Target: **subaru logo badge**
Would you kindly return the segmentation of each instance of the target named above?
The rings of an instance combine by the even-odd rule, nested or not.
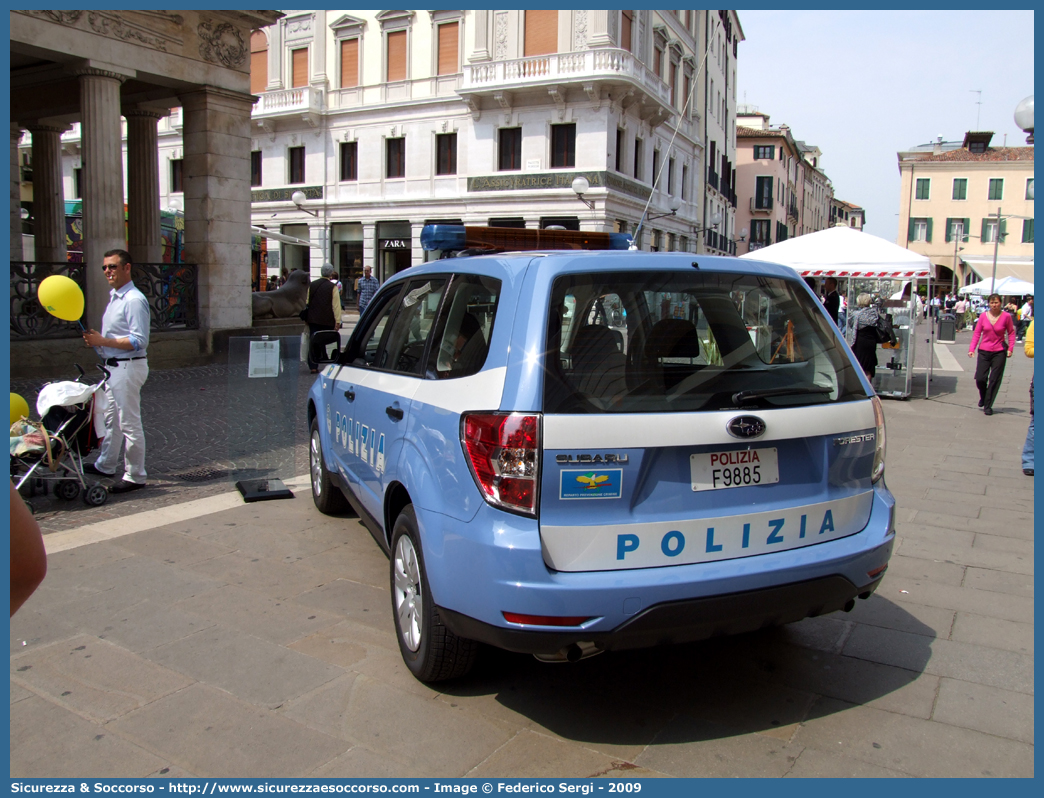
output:
[[[763,434],[766,429],[766,423],[761,419],[754,416],[739,416],[729,421],[727,425],[727,431],[734,437],[742,439],[749,439],[757,437]]]

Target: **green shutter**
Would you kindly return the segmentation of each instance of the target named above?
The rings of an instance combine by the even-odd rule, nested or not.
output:
[[[932,239],[932,218],[927,218],[926,231],[926,243],[931,243]]]
[[[1000,224],[1000,242],[1002,245],[1005,241],[1005,237],[1007,233],[1006,228],[1007,219],[1001,219]]]
[[[970,230],[970,218],[963,218],[963,237],[962,242],[966,244],[969,240]]]
[[[955,220],[951,218],[946,218],[945,236],[944,240],[948,243],[952,241],[954,228],[954,224]]]
[[[987,242],[988,228],[988,218],[983,218],[981,228],[980,242]]]
[[[915,222],[913,217],[910,217],[908,223],[908,228],[907,241],[913,241],[915,234]]]

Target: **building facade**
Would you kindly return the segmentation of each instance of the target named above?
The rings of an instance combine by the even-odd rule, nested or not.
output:
[[[858,206],[836,198],[833,198],[829,208],[830,216],[830,226],[841,224],[861,231],[865,225],[866,219],[864,209]]]
[[[898,153],[898,164],[901,178],[898,244],[929,257],[936,268],[935,278],[942,283],[950,282],[960,286],[992,277],[995,254],[997,280],[1010,276],[1033,282],[1034,206],[1034,164],[1032,147],[993,147],[991,132],[968,132],[961,143],[937,141]]]
[[[821,153],[818,147],[795,140],[788,125],[770,126],[770,116],[748,107],[742,109],[737,119],[737,184],[738,208],[736,224],[743,236],[746,229],[746,251],[753,251],[790,238],[824,229],[830,225],[829,215],[833,196],[832,184],[820,165]]]
[[[438,222],[635,233],[644,214],[639,246],[644,249],[734,253],[735,63],[742,34],[734,11],[355,11],[298,10],[253,33],[249,43],[251,91],[256,95],[250,130],[251,223],[284,237],[284,243],[269,240],[263,257],[255,248],[253,257],[269,274],[296,267],[316,272],[327,259],[337,267],[351,302],[354,281],[366,263],[381,280],[427,257],[418,240],[424,224]],[[179,108],[159,123],[159,189],[162,208],[183,206],[185,167]],[[77,131],[64,135],[66,186],[75,191]],[[581,200],[572,186],[579,176],[589,184]],[[709,226],[708,208],[721,211],[722,223]],[[292,200],[297,191],[306,197],[300,206]]]

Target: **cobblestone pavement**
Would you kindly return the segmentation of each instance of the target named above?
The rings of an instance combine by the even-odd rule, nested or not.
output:
[[[146,437],[148,488],[124,498],[114,496],[102,507],[88,507],[79,499],[69,502],[38,493],[30,499],[42,529],[47,533],[230,491],[235,480],[266,475],[283,479],[307,472],[307,435],[304,411],[307,393],[314,378],[304,364],[298,364],[298,373],[284,378],[297,398],[288,402],[296,411],[292,419],[278,413],[280,405],[269,392],[249,393],[242,389],[243,379],[231,378],[228,364],[152,371],[142,391],[142,414]],[[42,380],[12,380],[11,391],[21,394],[33,408]],[[122,475],[122,461],[117,473]]]

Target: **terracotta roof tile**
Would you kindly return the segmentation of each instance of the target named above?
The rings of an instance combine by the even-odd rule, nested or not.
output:
[[[912,159],[917,161],[940,162],[984,162],[1007,161],[1034,161],[1033,147],[990,147],[983,153],[972,153],[964,148],[936,153],[928,153]]]
[[[779,130],[751,128],[742,126],[737,126],[737,138],[780,138],[785,137],[785,133]]]

